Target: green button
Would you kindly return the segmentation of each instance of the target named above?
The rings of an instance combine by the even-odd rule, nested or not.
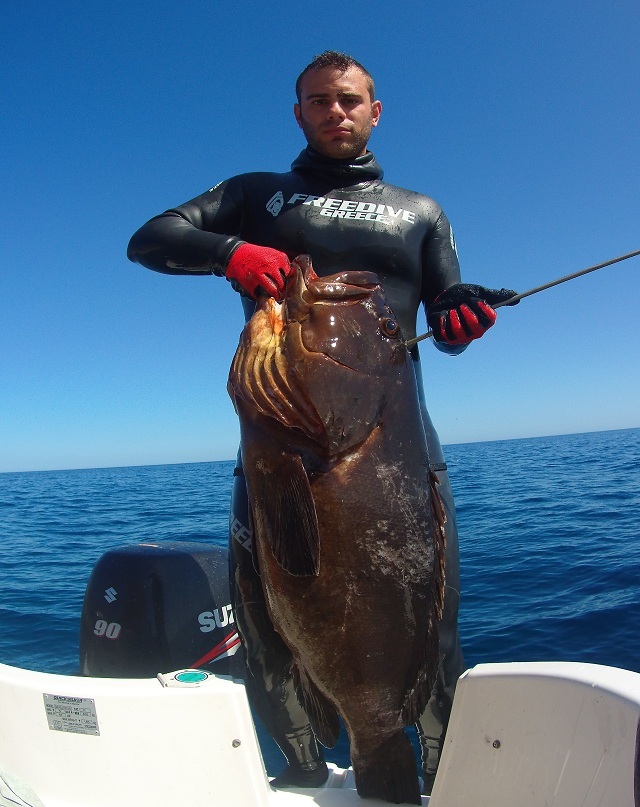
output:
[[[184,671],[186,672],[181,672],[175,675],[175,680],[181,683],[198,683],[204,681],[209,677],[208,673],[199,671]]]

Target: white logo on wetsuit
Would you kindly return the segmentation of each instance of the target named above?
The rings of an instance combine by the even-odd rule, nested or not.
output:
[[[282,191],[277,191],[266,204],[266,210],[270,213],[275,217],[277,217],[281,211],[284,204],[284,197]]]
[[[320,215],[331,218],[339,218],[360,221],[371,221],[386,225],[402,221],[409,223],[415,223],[416,214],[412,211],[401,208],[396,209],[390,205],[364,201],[349,200],[296,193],[285,204],[293,206],[297,205],[310,206],[319,210]],[[283,193],[279,191],[267,202],[266,209],[277,217],[284,205]]]
[[[252,547],[252,537],[253,533],[251,529],[243,524],[234,516],[230,518],[230,534],[232,538],[240,543],[247,551],[251,551]]]

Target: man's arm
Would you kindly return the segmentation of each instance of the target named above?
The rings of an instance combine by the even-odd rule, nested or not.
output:
[[[222,183],[187,203],[153,218],[135,233],[130,241],[127,252],[129,259],[153,270],[168,274],[223,275],[234,284],[234,288],[252,298],[263,292],[278,299],[283,292],[286,279],[292,270],[288,257],[282,252],[266,246],[246,243],[240,237],[244,212],[244,198],[242,177],[237,177]]]
[[[132,236],[127,251],[128,258],[152,270],[168,274],[224,275],[229,260],[234,252],[243,242],[238,236],[242,221],[242,186],[238,180],[228,180],[188,202],[151,219]]]
[[[497,315],[491,306],[515,296],[516,291],[505,289],[495,290],[476,285],[461,283],[456,247],[451,227],[445,215],[441,213],[427,243],[424,258],[425,283],[423,300],[425,305],[427,321],[433,333],[435,346],[451,355],[458,355],[474,340],[481,337],[495,323]]]
[[[447,289],[461,282],[460,269],[454,235],[450,224],[444,212],[440,210],[435,223],[427,237],[423,246],[423,274],[422,299],[428,319],[430,310],[436,300]],[[457,355],[465,350],[468,344],[457,345],[448,343],[438,338],[434,330],[434,344],[440,350],[450,355]]]

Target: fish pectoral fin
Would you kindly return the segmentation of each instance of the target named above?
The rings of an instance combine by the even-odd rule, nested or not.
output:
[[[336,745],[340,732],[340,725],[339,716],[336,708],[320,691],[302,668],[294,667],[294,680],[299,701],[306,712],[311,726],[319,742],[327,748],[332,748]]]
[[[260,532],[265,538],[277,563],[286,571],[295,576],[315,576],[319,575],[320,550],[318,520],[308,477],[300,456],[286,453],[279,460],[277,467],[262,475],[262,490],[252,503],[254,519],[259,522]]]

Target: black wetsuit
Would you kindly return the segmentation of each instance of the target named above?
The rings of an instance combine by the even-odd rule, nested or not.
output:
[[[428,197],[382,182],[382,171],[371,152],[351,161],[331,160],[308,148],[295,160],[289,173],[251,173],[233,177],[192,200],[149,221],[131,239],[127,256],[151,269],[170,274],[222,274],[234,250],[244,242],[276,248],[291,257],[308,253],[319,276],[347,270],[365,270],[377,273],[406,339],[415,336],[418,306],[429,306],[438,294],[461,279],[451,226],[438,204]],[[249,669],[247,688],[253,705],[292,766],[313,767],[319,756],[304,713],[296,700],[289,672],[292,657],[269,621],[259,580],[252,564],[245,484],[241,475],[235,481],[230,523],[231,555],[235,562],[236,618],[246,646]],[[458,542],[453,500],[439,441],[423,400],[423,414],[429,446],[430,462],[441,480],[440,490],[447,513],[447,538],[445,610],[440,627],[441,668],[435,691],[417,729],[423,741],[423,768],[434,768],[426,762],[427,751],[436,752],[446,729],[456,682],[464,667],[457,631],[459,596]],[[423,390],[417,348],[412,349],[420,390]],[[246,318],[253,312],[253,301],[243,296]],[[436,342],[438,348],[454,354],[461,351]]]

